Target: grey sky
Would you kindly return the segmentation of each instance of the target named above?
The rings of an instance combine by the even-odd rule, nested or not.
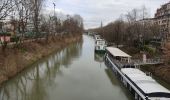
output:
[[[144,5],[147,7],[151,17],[153,17],[156,10],[158,8],[163,4],[169,2],[169,0],[48,0],[46,4],[47,5],[47,9],[52,11],[53,9],[53,1],[56,5],[56,11],[61,12],[65,14],[79,14],[83,17],[86,30],[88,28],[90,28],[99,27],[101,22],[102,21],[104,25],[105,25],[110,22],[116,20],[121,14],[125,14],[129,11],[130,11],[134,8],[140,8]]]

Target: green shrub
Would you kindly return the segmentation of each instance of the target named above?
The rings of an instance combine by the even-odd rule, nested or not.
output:
[[[147,52],[152,55],[155,54],[156,50],[155,49],[148,46],[149,45],[144,45],[143,48],[143,50]]]
[[[11,36],[11,34],[7,32],[0,32],[0,36]]]
[[[15,42],[18,43],[20,38],[18,37],[20,36],[12,36],[11,38],[11,42]]]

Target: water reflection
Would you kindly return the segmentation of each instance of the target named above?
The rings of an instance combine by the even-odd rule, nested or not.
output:
[[[100,63],[104,62],[104,54],[98,53],[94,53],[94,59],[95,61]]]
[[[106,67],[105,71],[107,75],[110,80],[110,82],[111,82],[113,86],[119,88],[117,87],[121,87],[121,91],[122,89],[125,94],[128,100],[133,100],[134,98],[133,97],[126,88],[124,88],[123,84],[121,84],[120,80],[118,80],[114,73],[113,73],[111,69],[107,68]]]
[[[113,85],[115,86],[118,85],[120,84],[118,83],[116,77],[110,69],[106,68],[105,71],[112,84]]]
[[[57,53],[50,56],[43,60],[38,62],[32,66],[33,67],[25,71],[19,75],[15,78],[9,81],[2,86],[0,90],[0,100],[46,100],[49,98],[48,91],[49,91],[48,88],[44,88],[48,85],[49,86],[57,86],[57,83],[55,82],[54,81],[57,76],[61,76],[63,75],[62,68],[68,68],[69,66],[72,62],[73,61],[81,56],[82,50],[82,46],[83,42],[81,41],[78,42],[73,44],[64,49]]]

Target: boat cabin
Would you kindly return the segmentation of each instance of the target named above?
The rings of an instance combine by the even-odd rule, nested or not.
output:
[[[101,36],[99,35],[95,35],[95,40],[101,40]]]
[[[130,63],[131,61],[131,56],[124,52],[118,48],[112,47],[108,47],[107,46],[106,51],[110,58],[111,57],[113,59],[123,63]]]
[[[99,39],[101,40],[96,40],[95,43],[97,45],[106,45],[106,41],[103,39]]]

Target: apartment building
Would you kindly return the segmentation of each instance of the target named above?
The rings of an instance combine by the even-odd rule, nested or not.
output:
[[[165,35],[167,38],[170,34],[170,2],[168,3],[167,3],[163,5],[158,9],[157,10],[155,14],[155,23],[159,25],[161,30],[161,33]]]
[[[155,18],[146,18],[144,19],[140,20],[137,22],[143,25],[151,25],[155,24]]]

